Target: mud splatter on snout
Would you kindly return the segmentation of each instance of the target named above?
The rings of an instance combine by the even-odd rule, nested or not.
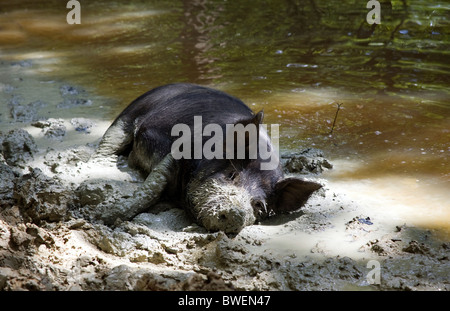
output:
[[[189,185],[188,193],[189,209],[196,220],[200,224],[210,231],[222,231],[228,234],[237,234],[246,226],[254,224],[256,219],[251,204],[251,197],[243,188],[230,184],[221,183],[213,179],[201,183],[194,181]]]

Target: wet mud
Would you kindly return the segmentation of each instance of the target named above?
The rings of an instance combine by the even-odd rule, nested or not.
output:
[[[2,62],[2,70],[8,70],[9,80],[0,83],[0,98],[2,105],[0,120],[0,290],[449,290],[450,243],[437,237],[433,231],[413,226],[400,220],[386,222],[378,214],[336,190],[333,183],[325,179],[322,173],[335,167],[320,150],[308,149],[281,155],[286,172],[323,183],[324,188],[317,192],[300,211],[272,218],[262,223],[246,226],[237,236],[228,236],[221,232],[210,232],[194,223],[181,208],[170,202],[161,202],[130,220],[107,225],[103,223],[102,216],[120,205],[121,200],[132,197],[143,181],[139,173],[127,168],[126,159],[120,158],[117,162],[103,161],[88,162],[109,122],[91,118],[78,110],[106,105],[108,99],[97,97],[81,87],[64,82],[24,81],[40,85],[42,98],[28,101],[23,81],[35,79],[25,75],[23,70],[36,65],[29,61],[17,63]],[[367,264],[374,260],[379,263],[379,278],[372,279],[373,267]]]

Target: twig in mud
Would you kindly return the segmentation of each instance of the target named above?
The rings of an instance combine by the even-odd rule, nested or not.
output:
[[[335,125],[338,115],[340,109],[343,104],[344,103],[336,103],[337,105],[337,109],[334,120],[332,126],[331,131],[330,129],[329,135],[333,135],[332,134],[334,130]]]

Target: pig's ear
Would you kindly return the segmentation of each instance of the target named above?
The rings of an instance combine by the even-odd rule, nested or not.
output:
[[[261,111],[260,111],[256,114],[255,115],[253,119],[252,120],[252,121],[256,126],[260,126],[258,125],[262,124],[262,123],[264,117],[264,113],[262,109]]]
[[[321,189],[322,185],[315,182],[307,181],[296,178],[286,178],[278,181],[275,186],[274,190],[274,194],[271,203],[273,210],[276,214],[289,212],[294,211],[298,209],[303,206],[315,190]]]
[[[258,126],[263,123],[262,122],[264,117],[264,113],[262,109],[261,111],[260,111],[250,118],[248,119],[238,121],[237,124],[242,124],[245,126],[251,123],[255,124],[258,130]]]

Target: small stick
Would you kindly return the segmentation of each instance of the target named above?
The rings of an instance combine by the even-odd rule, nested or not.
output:
[[[333,123],[331,130],[329,133],[329,135],[332,135],[335,125],[338,115],[338,113],[340,109],[343,104],[344,103],[337,103],[337,109]]]

